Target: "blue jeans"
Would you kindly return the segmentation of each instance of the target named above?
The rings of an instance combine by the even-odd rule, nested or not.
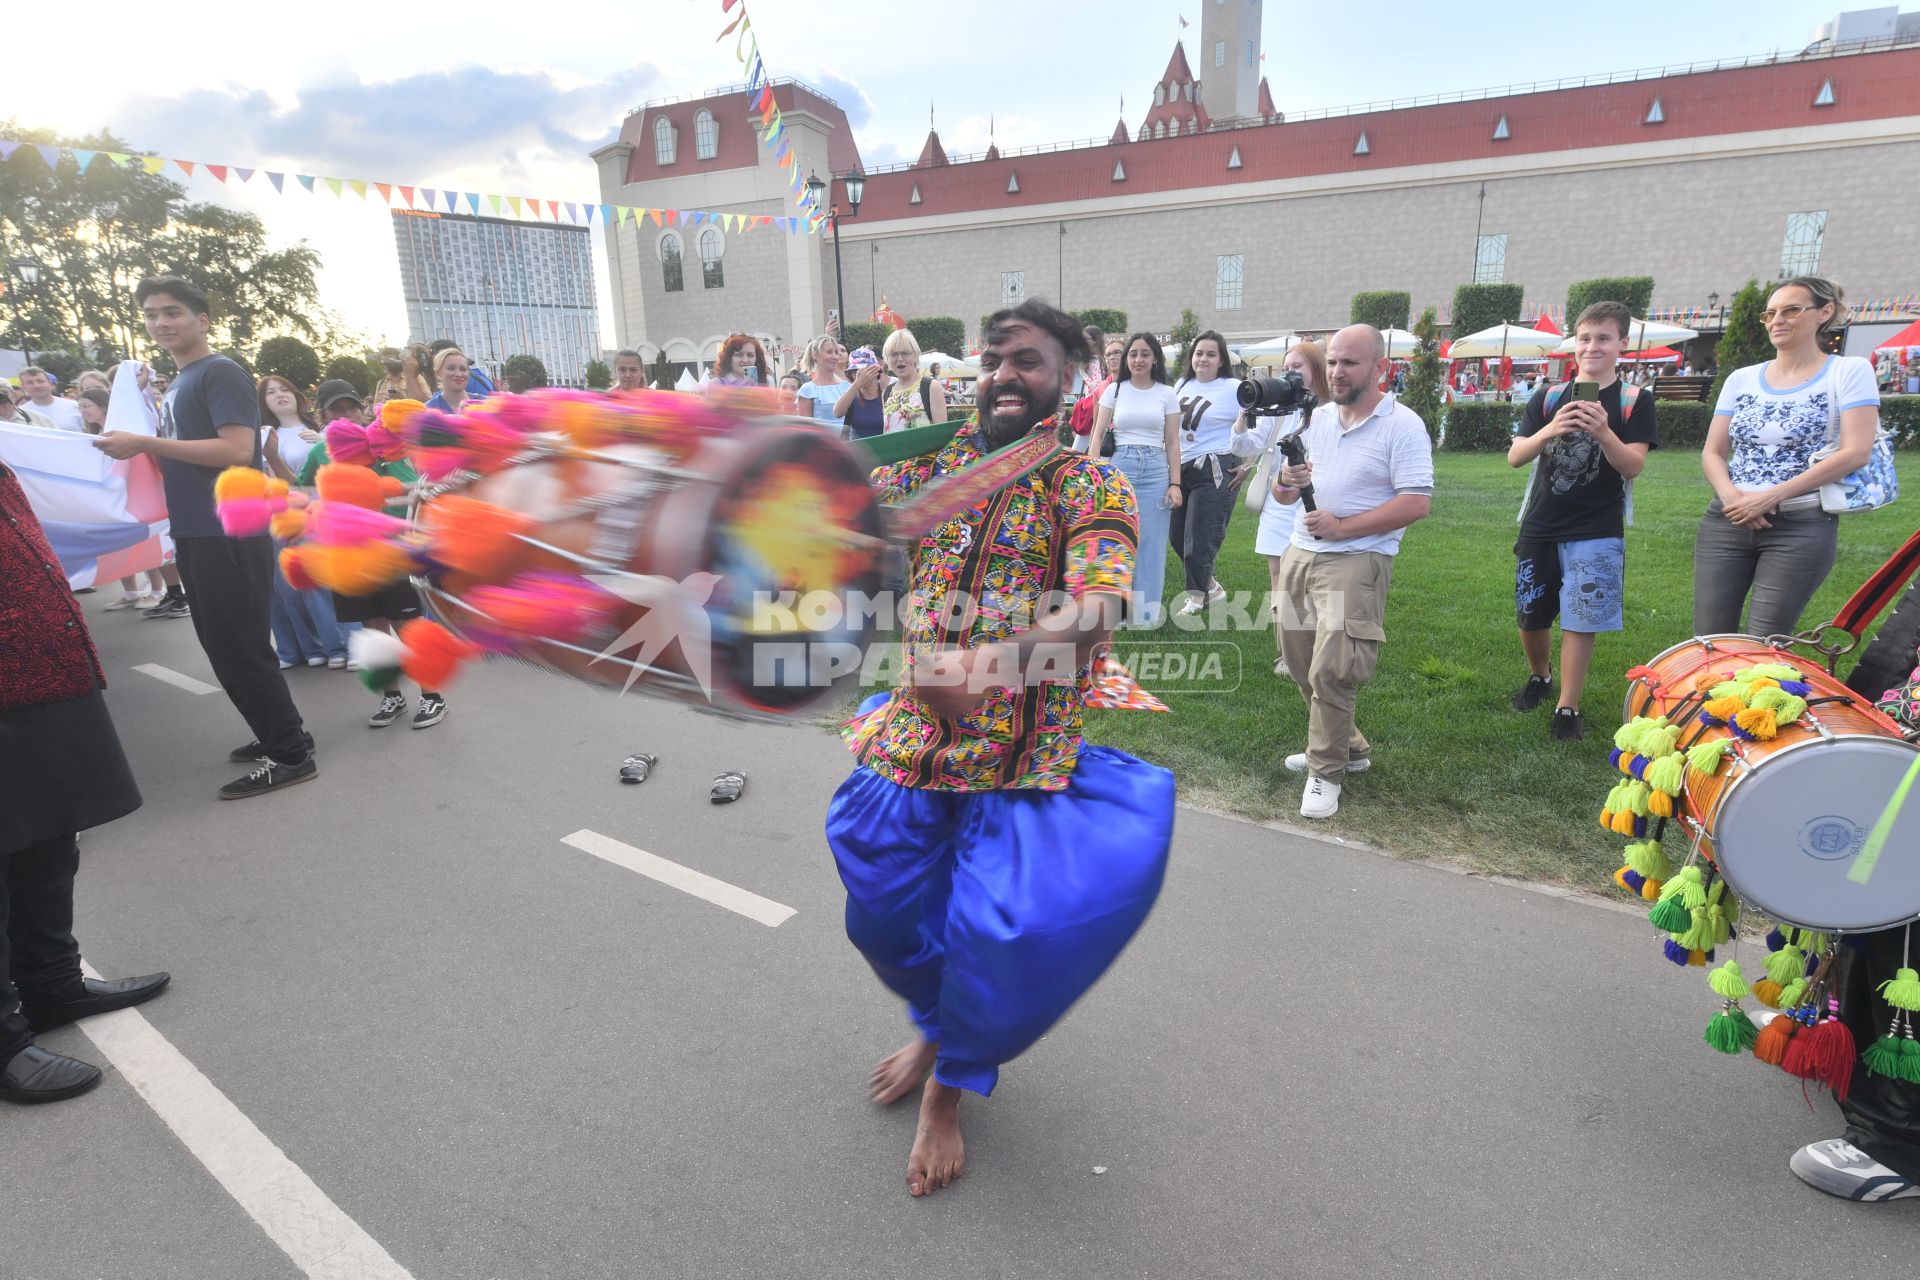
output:
[[[1132,598],[1129,611],[1132,626],[1157,626],[1162,614],[1163,585],[1170,532],[1170,509],[1164,504],[1170,479],[1165,450],[1157,447],[1124,445],[1118,447],[1111,460],[1134,487],[1138,508],[1138,550],[1135,563]]]
[[[325,590],[298,591],[285,581],[276,562],[271,603],[271,626],[278,658],[283,662],[297,665],[313,655],[329,658],[348,655],[345,634],[336,619],[331,593]]]

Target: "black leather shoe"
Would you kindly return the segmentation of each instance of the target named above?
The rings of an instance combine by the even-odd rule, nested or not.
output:
[[[0,1070],[0,1100],[23,1104],[53,1102],[77,1096],[95,1087],[103,1077],[101,1071],[93,1065],[57,1054],[35,1045],[29,1045],[10,1058]]]
[[[137,1005],[158,995],[170,983],[170,974],[164,973],[112,980],[83,979],[85,995],[68,1000],[48,1003],[22,1003],[22,1009],[32,1030],[38,1033],[94,1015]]]

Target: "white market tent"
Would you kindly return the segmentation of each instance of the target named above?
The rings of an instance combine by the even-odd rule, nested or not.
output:
[[[1514,357],[1543,356],[1553,353],[1560,346],[1560,335],[1509,324],[1500,324],[1467,336],[1454,339],[1448,351],[1448,360]]]
[[[1698,337],[1698,331],[1672,324],[1636,318],[1631,321],[1627,347],[1628,351],[1639,351],[1682,343]],[[1572,354],[1575,349],[1575,339],[1570,334],[1554,348],[1558,354]]]

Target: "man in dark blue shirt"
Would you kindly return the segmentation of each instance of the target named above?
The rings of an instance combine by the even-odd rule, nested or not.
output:
[[[95,446],[116,459],[151,453],[161,468],[177,558],[196,633],[219,682],[255,736],[229,755],[233,761],[261,761],[249,774],[221,788],[221,799],[245,798],[311,779],[317,772],[303,726],[268,640],[274,554],[270,537],[227,538],[214,508],[214,482],[225,467],[261,465],[258,406],[253,380],[236,362],[212,352],[208,342],[210,319],[205,293],[186,280],[167,277],[143,279],[135,290],[150,336],[174,357],[179,370],[163,400],[159,436],[112,432],[95,438]]]

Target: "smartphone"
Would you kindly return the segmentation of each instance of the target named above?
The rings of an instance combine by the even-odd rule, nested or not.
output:
[[[1599,399],[1600,388],[1598,382],[1584,381],[1576,381],[1573,385],[1571,391],[1571,400],[1575,402],[1588,402],[1597,403]]]

